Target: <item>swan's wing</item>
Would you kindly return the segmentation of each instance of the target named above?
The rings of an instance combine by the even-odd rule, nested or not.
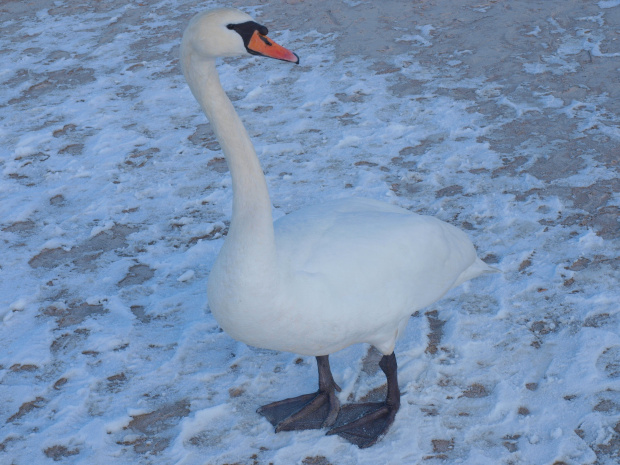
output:
[[[275,227],[279,267],[285,286],[282,296],[286,313],[300,328],[290,345],[298,350],[303,341],[312,347],[306,353],[330,353],[357,342],[369,342],[387,355],[393,350],[395,341],[410,315],[436,301],[459,282],[472,278],[486,267],[476,256],[473,245],[462,231],[435,218],[413,214],[406,210],[379,202],[356,199],[333,202],[301,210],[278,220]]]
[[[282,218],[276,222],[276,244],[282,268],[290,272],[314,277],[330,285],[332,294],[343,293],[365,295],[370,291],[381,294],[380,298],[410,299],[414,310],[425,306],[440,298],[476,260],[475,250],[466,235],[455,227],[431,217],[413,214],[404,209],[380,202],[363,199],[350,199],[307,208]]]
[[[347,256],[358,247],[373,249],[382,238],[378,231],[371,231],[365,223],[372,222],[371,217],[390,214],[411,215],[405,209],[371,199],[357,198],[348,198],[315,205],[298,210],[277,220],[274,224],[276,244],[281,264],[287,269],[296,271],[319,272],[316,268],[322,262],[329,266],[332,261],[342,261],[345,257],[341,247],[343,243],[347,244]],[[365,243],[359,243],[365,237]]]

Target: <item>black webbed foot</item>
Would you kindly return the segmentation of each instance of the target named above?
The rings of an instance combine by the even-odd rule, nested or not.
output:
[[[398,407],[388,405],[384,402],[372,403],[348,404],[343,406],[340,411],[337,421],[332,429],[327,432],[328,435],[337,434],[345,439],[361,448],[369,447],[376,443],[388,430],[394,420]]]
[[[361,448],[369,447],[376,443],[389,429],[400,406],[400,393],[397,381],[397,366],[395,357],[393,353],[388,356],[383,356],[379,364],[387,379],[387,394],[385,402],[371,403],[349,404],[342,406],[337,420],[332,429],[326,433],[329,435],[337,434],[345,439]]]
[[[276,427],[275,432],[310,429],[317,429],[330,426],[334,423],[338,415],[339,407],[339,403],[335,395],[331,396],[329,392],[319,392],[304,395],[275,402],[264,406],[258,409],[257,412],[265,417],[270,423]]]
[[[340,391],[340,387],[334,382],[329,365],[328,356],[318,356],[317,361],[319,376],[319,389],[316,393],[308,394],[271,403],[260,408],[256,411],[265,417],[270,423],[276,427],[275,432],[310,429],[318,429],[332,426],[336,421],[340,408],[340,404],[335,392]]]

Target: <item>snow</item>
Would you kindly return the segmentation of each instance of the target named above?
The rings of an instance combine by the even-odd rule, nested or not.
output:
[[[606,1],[602,1],[598,2],[598,6],[601,8],[612,8],[618,6],[620,6],[620,0],[604,0]]]
[[[231,205],[231,181],[216,140],[181,76],[177,57],[181,34],[191,15],[219,3],[174,0],[134,3],[41,1],[37,7],[8,1],[2,4],[0,150],[0,462],[18,465],[40,463],[232,464],[236,463],[313,464],[442,463],[493,464],[616,464],[620,451],[619,201],[620,124],[617,29],[620,2],[550,0],[536,16],[519,3],[463,1],[460,8],[441,2],[384,2],[380,17],[373,2],[337,1],[327,15],[318,1],[275,2],[243,8],[267,24],[274,39],[301,55],[300,66],[251,57],[221,61],[221,79],[254,141],[270,187],[275,218],[317,201],[354,195],[375,198],[445,220],[467,231],[485,261],[503,271],[462,285],[438,303],[413,316],[396,349],[403,406],[383,441],[364,451],[322,431],[274,433],[272,426],[255,412],[261,404],[315,390],[317,370],[313,359],[247,347],[220,331],[209,311],[205,285],[227,231]],[[342,402],[380,398],[385,380],[377,365],[377,353],[356,345],[330,357]]]

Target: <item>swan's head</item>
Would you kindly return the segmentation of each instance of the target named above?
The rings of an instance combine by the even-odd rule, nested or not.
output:
[[[265,56],[295,63],[300,63],[297,55],[276,43],[267,36],[268,31],[266,27],[255,22],[252,17],[239,10],[226,8],[203,12],[197,15],[191,20],[184,33],[182,45],[182,53],[185,57],[189,54],[206,59],[214,59],[218,57],[226,57],[248,55],[247,54]]]

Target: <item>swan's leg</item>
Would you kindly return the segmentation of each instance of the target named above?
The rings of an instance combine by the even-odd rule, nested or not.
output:
[[[379,364],[387,379],[387,394],[385,402],[352,404],[343,405],[334,428],[328,431],[328,435],[337,434],[361,448],[369,447],[376,443],[388,430],[391,425],[400,406],[400,393],[397,380],[397,365],[394,353],[390,355],[383,356]]]
[[[257,411],[276,427],[275,432],[284,431],[314,429],[331,426],[335,423],[340,408],[340,404],[335,392],[341,390],[334,380],[330,369],[328,356],[316,356],[317,361],[319,378],[319,390],[315,393],[300,396],[279,401],[260,407]]]

